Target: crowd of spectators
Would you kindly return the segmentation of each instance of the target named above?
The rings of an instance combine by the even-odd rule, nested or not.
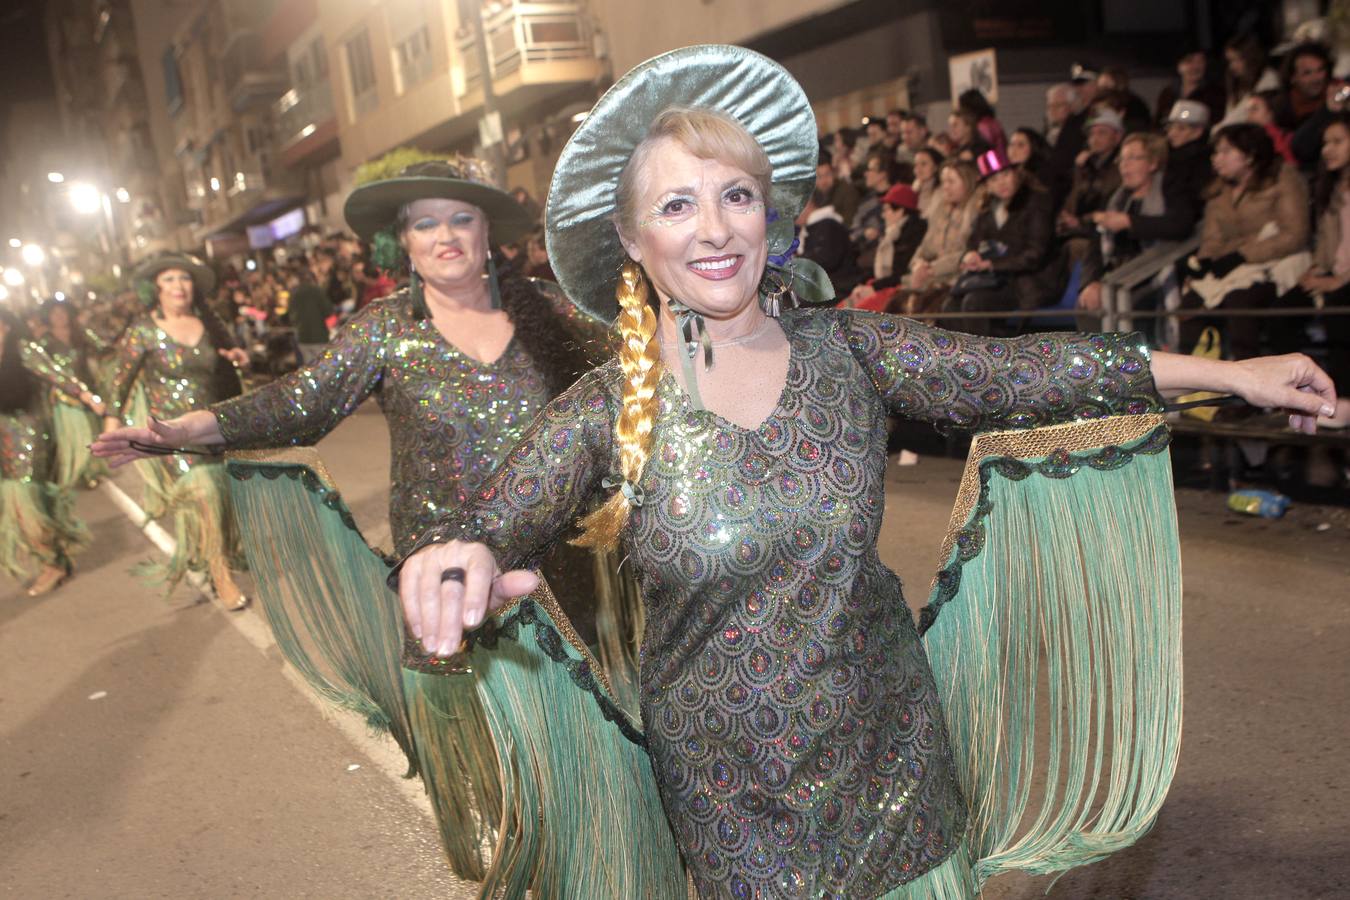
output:
[[[1285,318],[1275,325],[1254,317],[1214,315],[1215,310],[1258,310],[1283,305],[1325,308],[1350,304],[1350,112],[1350,85],[1333,71],[1333,55],[1319,42],[1298,43],[1274,62],[1256,37],[1241,34],[1226,43],[1220,61],[1197,49],[1179,54],[1175,78],[1151,104],[1132,90],[1128,71],[1077,64],[1045,96],[1044,129],[1003,130],[995,110],[977,90],[961,94],[941,132],[931,132],[923,116],[902,109],[823,136],[816,194],[799,221],[801,252],[825,267],[844,305],[923,316],[946,311],[945,326],[1003,336],[1062,322],[1064,327],[1099,328],[1103,277],[1153,247],[1198,237],[1198,250],[1134,295],[1134,308],[1168,305],[1183,325],[1170,333],[1172,348],[1189,351],[1204,327],[1218,328],[1226,355],[1238,358],[1270,352],[1313,349],[1326,361],[1343,393],[1350,393],[1350,317]],[[1018,316],[1019,311],[1062,308],[1061,320]]]

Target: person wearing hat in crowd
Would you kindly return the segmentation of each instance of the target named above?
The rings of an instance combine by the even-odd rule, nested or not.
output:
[[[1148,351],[1137,334],[1046,335],[996,342],[856,309],[785,309],[787,290],[821,303],[818,276],[786,258],[791,222],[812,191],[818,140],[809,101],[784,68],[743,47],[697,46],[662,54],[619,79],[587,116],[557,161],[546,212],[549,254],[567,296],[614,319],[623,341],[617,358],[583,377],[541,415],[482,492],[425,534],[392,574],[408,627],[428,661],[464,651],[492,693],[494,660],[536,660],[503,697],[501,744],[517,748],[519,783],[538,783],[520,826],[533,840],[512,861],[520,891],[533,882],[546,896],[686,897],[684,868],[702,897],[974,897],[982,878],[972,869],[1023,832],[981,803],[982,790],[964,797],[958,773],[976,769],[996,777],[1016,751],[1001,744],[986,758],[950,738],[938,684],[896,578],[877,558],[888,413],[970,428],[1013,428],[1161,409],[1161,391],[1231,379],[1249,398],[1314,412],[1330,399],[1324,373],[1300,356],[1231,367]],[[527,565],[580,516],[585,546],[622,546],[641,582],[648,614],[643,642],[640,721],[611,714],[585,656],[558,622]],[[1029,852],[1010,867],[1044,865],[1048,872],[1102,857],[1103,841],[1067,823],[1087,820],[1055,808],[1042,814]],[[1131,785],[1109,803],[1153,803],[1152,779],[1169,764],[1111,781]],[[1109,815],[1111,848],[1126,846],[1148,828],[1150,813],[1127,825]],[[555,778],[547,759],[570,759],[568,738],[587,748],[580,765]],[[961,667],[993,649],[981,630],[959,653]],[[633,810],[628,818],[590,819],[612,796]],[[931,638],[959,608],[922,618]],[[514,702],[549,684],[546,708]],[[1167,627],[1163,617],[1114,618],[1144,627]],[[1139,676],[1178,689],[1180,683],[1154,671]],[[1155,731],[1141,754],[1166,753]],[[1163,577],[1156,566],[1140,566],[1140,581]],[[565,718],[554,711],[571,697],[579,700]],[[655,791],[661,807],[637,807]],[[1048,196],[1040,205],[1050,235]]]
[[[215,287],[215,273],[207,264],[185,253],[165,252],[148,258],[132,276],[144,309],[115,343],[107,375],[109,409],[103,434],[117,430],[134,421],[148,418],[152,428],[157,417],[176,417],[237,395],[242,388],[236,369],[249,361],[226,325],[208,308],[206,299]],[[223,468],[213,454],[185,449],[181,453],[165,446],[154,453],[160,457],[139,467],[146,484],[145,509],[152,518],[169,517],[173,521],[176,549],[168,563],[157,568],[170,589],[190,570],[208,575],[218,603],[230,610],[241,610],[249,601],[236,584],[231,569],[240,562],[240,551],[231,513]]]
[[[910,262],[923,240],[927,230],[927,223],[920,214],[917,194],[911,186],[906,184],[894,184],[881,199],[881,213],[884,227],[873,253],[871,278],[854,288],[846,302],[852,307],[885,311],[895,290],[908,270]]]
[[[1048,192],[1031,176],[1009,162],[1005,155],[991,150],[977,160],[985,192],[983,206],[975,221],[961,263],[962,277],[954,284],[943,311],[986,313],[1038,308],[1053,300],[1053,216]],[[957,321],[956,328],[974,334],[989,335],[1001,330],[997,318],[987,317]]]
[[[88,543],[88,532],[75,516],[70,489],[59,484],[56,441],[62,438],[52,424],[51,392],[58,392],[97,416],[105,412],[101,399],[68,368],[57,363],[40,346],[28,339],[25,325],[8,309],[0,310],[0,570],[17,579],[29,579],[31,563],[38,563],[38,571],[26,587],[27,596],[37,597],[55,590],[73,574],[71,555]]]
[[[534,225],[526,209],[490,182],[487,166],[476,160],[417,162],[395,177],[359,185],[347,199],[343,212],[352,231],[373,245],[373,262],[384,270],[408,270],[409,285],[359,311],[305,366],[250,393],[140,428],[125,428],[103,435],[94,451],[117,465],[144,454],[145,448],[203,445],[237,450],[314,444],[373,395],[385,415],[391,450],[389,515],[395,552],[405,554],[438,518],[473,498],[543,406],[592,365],[591,351],[608,352],[606,329],[563,298],[556,286],[498,272],[492,247],[521,239]],[[483,723],[470,680],[412,675],[406,690],[448,691],[442,702],[454,705],[440,734],[417,737],[395,733],[414,771],[420,767],[438,813],[489,815],[497,790],[494,761],[488,768],[437,762],[431,749],[449,743],[465,759],[483,752]],[[563,547],[542,565],[581,627],[591,630],[591,554]],[[310,621],[327,622],[337,614],[329,595],[351,589],[343,573],[324,573],[303,602]],[[268,537],[268,555],[281,557],[283,567],[305,568],[308,555],[303,536],[282,530]],[[449,853],[460,874],[470,878],[475,847]],[[270,619],[287,616],[281,596],[260,598]],[[408,721],[402,698],[383,713],[391,723]],[[297,653],[280,628],[277,641],[288,655]],[[343,659],[343,667],[378,666],[371,660]],[[373,633],[371,642],[399,637]]]
[[[1203,209],[1206,193],[1214,178],[1208,136],[1210,121],[1208,107],[1196,100],[1180,100],[1175,102],[1167,118],[1164,132],[1169,146],[1164,188],[1167,193],[1182,197],[1195,209]]]
[[[1080,155],[1074,172],[1072,186],[1059,211],[1055,227],[1061,237],[1069,238],[1089,236],[1094,232],[1087,216],[1103,209],[1107,200],[1119,186],[1120,178],[1116,160],[1118,149],[1125,132],[1123,119],[1117,111],[1102,105],[1086,123],[1086,147]]]

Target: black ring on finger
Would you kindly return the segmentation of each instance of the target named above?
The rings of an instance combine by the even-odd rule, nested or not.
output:
[[[443,570],[440,577],[441,583],[452,581],[462,584],[466,582],[466,572],[464,568],[460,567],[450,567]]]

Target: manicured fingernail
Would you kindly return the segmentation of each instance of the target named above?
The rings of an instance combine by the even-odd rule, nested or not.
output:
[[[447,656],[451,655],[454,649],[453,645],[448,640],[442,644],[437,652],[441,656]]]
[[[1331,417],[1335,414],[1335,410],[1332,406],[1328,405],[1323,405],[1320,414],[1324,417]]]
[[[473,627],[478,625],[481,618],[481,611],[474,609],[466,611],[465,618],[466,625]]]

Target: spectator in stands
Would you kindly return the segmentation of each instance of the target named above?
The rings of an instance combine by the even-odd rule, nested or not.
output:
[[[1323,90],[1324,101],[1295,128],[1290,141],[1290,148],[1304,173],[1311,176],[1315,173],[1322,157],[1323,135],[1326,127],[1337,115],[1346,110],[1350,94],[1350,87],[1343,78],[1327,82]],[[1283,127],[1288,125],[1288,118],[1282,118],[1281,111],[1291,108],[1286,95],[1273,100],[1276,123]],[[1305,57],[1303,67],[1310,72],[1315,64],[1310,57]]]
[[[1292,148],[1292,133],[1282,127],[1276,122],[1275,108],[1278,104],[1280,95],[1278,90],[1265,90],[1249,94],[1246,101],[1246,122],[1260,126],[1265,129],[1277,152],[1286,163],[1297,166],[1298,162]]]
[[[848,306],[884,311],[888,308],[891,295],[907,271],[911,261],[926,234],[927,224],[918,213],[918,198],[911,186],[897,183],[890,188],[881,200],[881,212],[884,222],[884,229],[873,255],[870,278],[866,282],[855,287],[849,297]]]
[[[913,171],[915,176],[911,186],[917,194],[920,213],[925,219],[930,219],[935,205],[940,201],[939,174],[945,158],[937,149],[925,146],[917,149],[914,154]]]
[[[539,229],[529,235],[526,242],[526,261],[525,275],[530,278],[537,278],[556,283],[556,277],[549,262],[543,229]]]
[[[958,108],[949,115],[948,121],[947,136],[951,141],[953,149],[952,155],[973,161],[988,148],[978,130],[978,120],[975,114],[965,109]]]
[[[1027,172],[1040,178],[1048,158],[1050,148],[1044,137],[1037,130],[1027,127],[1019,127],[1009,138],[1007,155],[1010,161]]]
[[[1042,179],[1051,195],[1052,202],[1056,209],[1060,208],[1071,187],[1077,158],[1084,145],[1088,109],[1079,105],[1078,94],[1070,82],[1051,87],[1047,92],[1047,141],[1051,148],[1044,166]]]
[[[858,134],[857,130],[845,127],[838,130],[833,134],[831,141],[831,151],[829,155],[838,178],[851,181],[857,166],[854,156],[854,152],[858,142]]]
[[[1121,114],[1128,132],[1143,131],[1149,130],[1153,120],[1148,107],[1144,100],[1130,89],[1129,75],[1124,68],[1113,66],[1104,69],[1097,79],[1098,94],[1113,96],[1120,104],[1116,107]]]
[[[1098,91],[1097,82],[1099,74],[1095,67],[1089,64],[1075,63],[1071,66],[1069,82],[1077,95],[1077,107],[1082,110],[1089,109],[1097,98]]]
[[[1124,125],[1119,112],[1103,107],[1087,124],[1087,146],[1075,169],[1072,187],[1059,212],[1056,223],[1058,234],[1066,238],[1086,237],[1096,233],[1088,217],[1092,213],[1105,209],[1106,202],[1119,186],[1120,178],[1116,159],[1119,146],[1124,134]]]
[[[902,281],[902,293],[891,308],[911,316],[936,310],[942,306],[951,285],[959,274],[959,267],[979,210],[979,174],[974,164],[964,160],[947,160],[940,168],[938,199],[928,216],[927,230],[921,245],[911,260],[908,274]]]
[[[396,281],[389,272],[375,265],[367,256],[354,265],[353,272],[358,276],[359,292],[357,300],[357,309],[362,309],[374,300],[382,298],[394,293],[398,286]]]
[[[1224,50],[1226,65],[1225,79],[1226,107],[1219,127],[1249,121],[1249,99],[1256,94],[1266,91],[1277,91],[1281,85],[1279,74],[1267,64],[1266,50],[1257,36],[1249,31],[1229,39]]]
[[[913,113],[906,113],[901,122],[901,139],[902,147],[900,152],[907,153],[910,157],[908,161],[913,163],[913,157],[922,149],[927,146],[930,134],[926,118]]]
[[[930,135],[928,145],[942,153],[944,157],[954,157],[955,145],[949,136],[944,132],[938,132]]]
[[[1080,310],[1096,311],[1101,308],[1101,276],[1160,242],[1185,240],[1195,229],[1198,210],[1187,195],[1175,193],[1169,196],[1165,175],[1169,146],[1165,138],[1154,133],[1134,132],[1122,140],[1118,165],[1122,183],[1107,202],[1106,209],[1090,215],[1100,237],[1083,272],[1077,303]],[[1154,289],[1149,297],[1136,297],[1135,307],[1155,307],[1161,291]],[[1100,323],[1093,318],[1080,321],[1082,330],[1094,330]]]
[[[1341,111],[1331,119],[1324,130],[1322,162],[1314,189],[1314,209],[1317,225],[1312,267],[1301,277],[1298,287],[1281,297],[1280,305],[1309,307],[1320,297],[1324,308],[1350,308],[1350,114]],[[1318,425],[1340,428],[1350,427],[1350,316],[1326,316],[1323,320],[1326,338],[1326,369],[1333,379],[1338,397],[1337,414],[1329,420],[1320,418]],[[1293,350],[1303,349],[1295,344],[1286,348]]]
[[[872,116],[863,118],[863,135],[859,140],[860,150],[855,147],[855,166],[861,166],[869,153],[883,145],[886,134],[886,124],[884,119]]]
[[[986,149],[995,149],[1006,154],[1006,136],[1002,127],[997,118],[995,109],[980,90],[972,88],[961,93],[958,98],[958,107],[974,116],[976,122],[975,132]]]
[[[903,181],[902,165],[883,150],[870,155],[867,161],[864,176],[865,193],[850,224],[850,238],[858,254],[859,265],[865,269],[869,268],[879,239],[885,228],[882,212],[882,199],[893,185]]]
[[[1039,308],[1053,299],[1055,284],[1052,253],[1053,211],[1048,192],[1032,177],[1011,164],[1004,155],[991,150],[979,158],[979,170],[987,190],[960,264],[962,275],[953,286],[943,310],[971,313],[992,313]],[[1005,330],[1000,322],[986,316],[964,320],[963,331],[988,335]]]
[[[1304,181],[1295,168],[1282,164],[1264,128],[1245,122],[1220,129],[1213,140],[1213,164],[1217,180],[1205,209],[1198,252],[1187,261],[1189,279],[1183,301],[1185,308],[1268,308],[1282,289],[1290,289],[1307,268],[1308,204]],[[1235,317],[1226,323],[1230,356],[1240,359],[1258,354],[1261,333],[1260,320],[1253,317]],[[1202,317],[1183,323],[1182,342],[1192,344],[1205,323]]]
[[[833,284],[836,297],[847,297],[861,278],[847,228],[842,218],[830,201],[830,194],[822,189],[818,180],[814,193],[796,220],[801,257],[817,262],[824,269]]]
[[[860,201],[859,193],[850,181],[837,177],[831,164],[827,159],[817,163],[816,190],[827,199],[821,206],[830,206],[844,223],[852,222],[856,214]]]
[[[902,125],[903,119],[906,114],[904,110],[894,109],[886,114],[886,135],[884,142],[892,157],[899,161],[910,162],[906,149],[903,144]]]
[[[1065,124],[1072,115],[1077,112],[1077,95],[1070,83],[1060,83],[1049,88],[1046,93],[1046,101],[1045,122],[1046,126],[1045,137],[1049,145],[1055,145]]]
[[[1283,68],[1283,92],[1276,114],[1277,120],[1282,127],[1295,131],[1307,120],[1323,108],[1331,75],[1331,58],[1326,48],[1320,43],[1307,42],[1296,46],[1286,55]],[[1321,146],[1314,139],[1313,164]]]
[[[1175,191],[1180,192],[1192,208],[1201,209],[1204,204],[1204,195],[1213,180],[1213,172],[1210,159],[1211,150],[1207,137],[1210,120],[1209,108],[1199,101],[1179,100],[1173,106],[1166,121],[1166,135],[1169,145],[1165,189],[1169,194]]]
[[[326,292],[315,282],[313,274],[308,268],[300,266],[289,275],[290,296],[289,303],[289,316],[300,350],[302,364],[320,356],[329,339],[327,320],[334,310]]]
[[[542,222],[543,209],[540,203],[534,199],[528,190],[522,186],[512,188],[511,196],[526,212],[533,222]]]
[[[1191,48],[1183,52],[1175,65],[1179,80],[1167,86],[1160,92],[1156,108],[1156,120],[1164,123],[1177,100],[1193,100],[1204,104],[1209,111],[1208,122],[1216,122],[1222,117],[1225,106],[1225,96],[1222,84],[1210,79],[1208,71],[1208,59],[1202,49]]]

